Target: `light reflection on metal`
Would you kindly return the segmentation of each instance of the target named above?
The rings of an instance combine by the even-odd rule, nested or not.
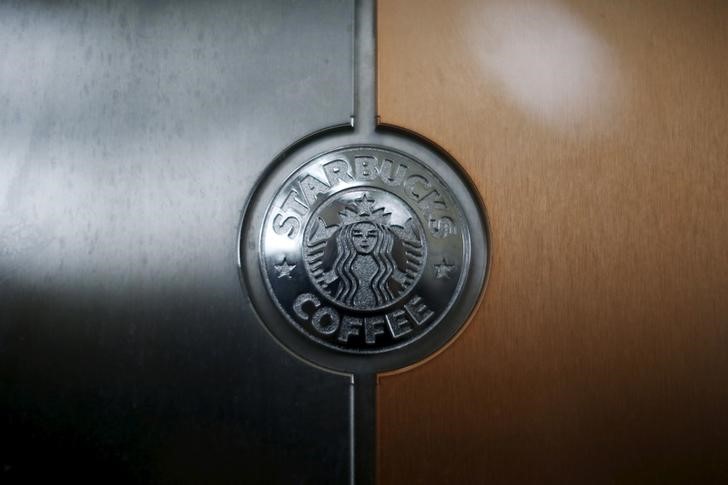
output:
[[[333,125],[348,126],[351,114],[353,3],[336,0],[306,0],[150,2],[81,0],[72,2],[0,2],[0,387],[3,440],[13,444],[2,457],[4,482],[42,482],[46,476],[72,476],[81,482],[130,481],[285,483],[343,483],[349,478],[351,377],[317,370],[284,352],[262,328],[240,283],[234,262],[241,207],[275,155],[294,140]]]
[[[496,85],[528,115],[556,130],[568,131],[571,125],[588,119],[590,123],[601,123],[600,128],[605,131],[626,94],[619,76],[616,56],[604,38],[572,9],[557,0],[523,0],[501,1],[474,3],[463,20],[467,38],[486,80],[494,85],[483,91],[492,93]]]

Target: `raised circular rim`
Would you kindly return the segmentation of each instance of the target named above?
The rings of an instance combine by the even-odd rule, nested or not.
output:
[[[380,129],[365,140],[358,139],[354,133],[334,132],[314,136],[290,147],[277,157],[257,182],[246,204],[238,234],[238,263],[241,281],[251,301],[251,305],[263,326],[279,344],[293,355],[321,368],[350,373],[369,373],[395,370],[416,364],[448,344],[466,323],[474,311],[484,291],[489,267],[489,233],[486,213],[479,194],[455,160],[441,149],[411,134],[385,129]],[[282,185],[301,167],[312,160],[327,153],[344,149],[369,147],[398,152],[419,162],[450,189],[464,217],[468,228],[465,247],[469,248],[468,255],[467,274],[458,285],[459,293],[452,299],[436,324],[413,340],[378,353],[349,353],[322,345],[292,326],[279,309],[269,294],[265,284],[260,284],[262,266],[258,264],[263,225],[269,205]]]
[[[380,349],[355,349],[349,350],[340,348],[308,332],[285,311],[277,297],[265,270],[265,256],[262,251],[264,235],[263,225],[259,231],[258,246],[258,255],[260,266],[260,276],[273,303],[284,318],[306,337],[333,351],[353,355],[372,355],[395,351],[408,347],[439,326],[444,319],[448,316],[462,291],[470,270],[470,228],[466,227],[462,233],[463,255],[463,270],[459,277],[452,294],[447,303],[434,322],[428,325],[424,331],[418,333],[409,339]],[[316,155],[300,164],[279,186],[275,183],[275,187],[284,187],[293,179],[298,176],[300,170],[318,159],[334,153],[354,149],[360,149],[371,148],[394,153],[412,160],[424,167],[444,187],[449,188],[434,170],[426,163],[402,151],[378,145],[364,144],[357,144],[335,148]],[[458,214],[462,215],[463,209],[457,197],[451,196],[457,207]],[[369,185],[363,185],[345,189],[341,192],[351,190],[364,190]],[[273,200],[272,198],[266,209],[262,221],[268,220],[268,212]],[[374,187],[370,187],[379,190],[384,190]],[[391,194],[395,197],[400,198],[395,194]],[[319,206],[314,211],[318,210]],[[413,211],[415,210],[408,206]]]

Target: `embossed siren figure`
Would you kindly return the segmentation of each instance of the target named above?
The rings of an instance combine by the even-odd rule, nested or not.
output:
[[[320,267],[324,249],[322,242],[317,243],[322,250],[310,253],[309,261],[314,269],[313,276],[334,300],[344,305],[360,310],[374,309],[391,303],[405,292],[416,280],[424,259],[424,246],[419,232],[410,218],[403,227],[389,223],[391,214],[386,212],[384,207],[376,208],[374,199],[369,198],[367,193],[354,201],[354,206],[346,206],[339,214],[341,224],[337,227],[327,228],[326,234],[335,231],[335,242],[336,256],[329,270],[324,272]],[[401,268],[393,254],[396,241],[402,245],[400,253],[405,254]],[[314,236],[309,244],[318,242]],[[325,225],[320,219],[316,224]]]

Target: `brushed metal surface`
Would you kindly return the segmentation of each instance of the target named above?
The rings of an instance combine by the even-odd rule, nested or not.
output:
[[[352,52],[353,2],[271,0],[239,2],[3,2],[0,6],[0,482],[70,479],[75,482],[246,483],[341,483],[350,480],[350,378],[309,367],[283,350],[264,332],[240,286],[236,264],[240,212],[254,183],[279,152],[304,135],[332,126],[349,124],[352,107]]]
[[[486,1],[382,0],[378,3],[379,113],[382,122],[418,131],[442,146],[461,162],[485,198],[491,224],[492,266],[485,300],[462,336],[437,357],[408,372],[380,377],[378,398],[380,483],[725,483],[728,478],[728,221],[725,208],[728,197],[728,63],[728,9],[725,2]]]

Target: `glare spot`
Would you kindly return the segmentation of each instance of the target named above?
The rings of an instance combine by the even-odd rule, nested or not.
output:
[[[618,93],[618,70],[611,49],[584,20],[556,2],[517,0],[480,5],[468,14],[468,39],[486,79],[496,81],[513,101],[528,114],[556,128],[589,118],[593,120],[607,120],[614,111]]]

